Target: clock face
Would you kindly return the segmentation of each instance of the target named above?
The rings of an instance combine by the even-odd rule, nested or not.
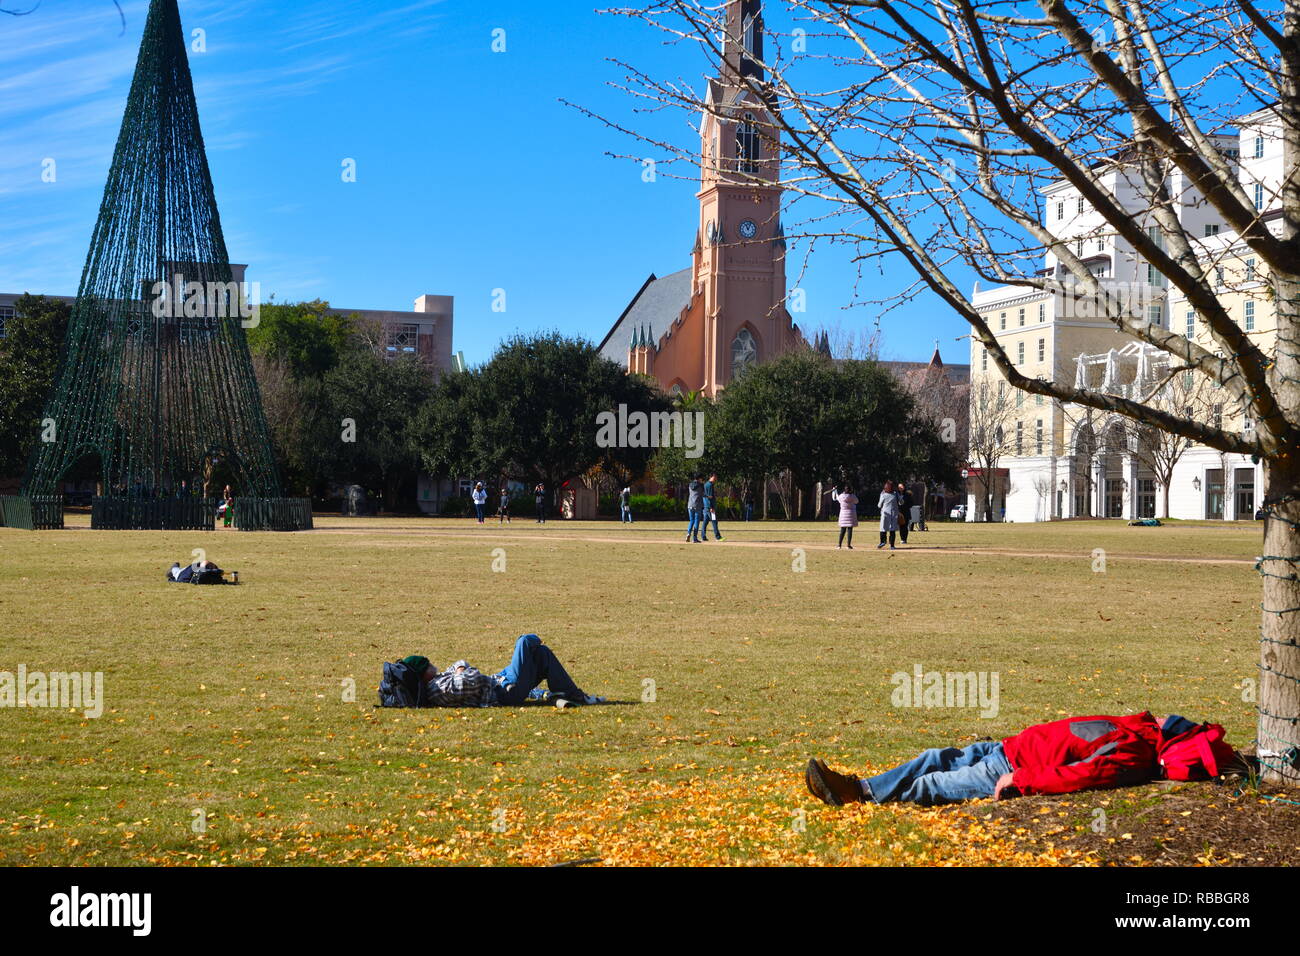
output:
[[[738,231],[742,239],[753,239],[757,232],[757,225],[751,220],[747,219],[740,223]]]

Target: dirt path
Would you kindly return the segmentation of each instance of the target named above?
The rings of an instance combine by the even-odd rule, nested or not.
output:
[[[559,533],[544,539],[537,535],[490,530],[486,528],[478,532],[410,529],[348,528],[318,528],[308,533],[362,536],[405,536],[467,540],[486,540],[490,543],[509,541],[536,543],[540,541],[671,546],[684,545],[685,541],[654,538]],[[887,559],[912,553],[946,556],[984,555],[1081,561],[1091,561],[1092,552],[1056,552],[970,547],[933,547],[908,545],[883,554]],[[1106,561],[1121,560],[1168,563],[1253,566],[1254,560],[1245,558],[1212,558],[1166,555],[1134,554],[1106,551]],[[709,541],[711,546],[771,549],[786,549],[801,548],[806,551],[836,551],[835,546],[794,541],[743,541],[732,538],[721,542]],[[874,554],[877,550],[873,543],[853,549],[855,553]]]

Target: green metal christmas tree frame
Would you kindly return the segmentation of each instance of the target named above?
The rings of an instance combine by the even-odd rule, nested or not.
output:
[[[64,355],[46,409],[42,438],[28,465],[21,498],[0,501],[0,523],[30,527],[61,527],[60,481],[86,456],[98,456],[103,483],[91,509],[93,528],[212,528],[219,488],[209,487],[218,468],[231,480],[237,526],[246,529],[294,530],[312,527],[309,500],[284,498],[244,330],[250,310],[233,278],[206,158],[177,0],[152,0],[121,128],[69,326]]]

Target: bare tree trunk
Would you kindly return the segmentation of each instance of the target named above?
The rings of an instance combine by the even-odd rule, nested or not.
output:
[[[1287,715],[1300,714],[1300,461],[1295,454],[1265,463],[1266,511],[1263,557],[1259,565],[1263,578],[1263,603],[1260,659],[1259,748],[1282,756],[1263,759],[1265,781],[1294,784],[1300,781],[1300,724]]]

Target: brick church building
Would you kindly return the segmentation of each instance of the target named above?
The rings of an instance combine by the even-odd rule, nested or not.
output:
[[[768,104],[748,87],[744,80],[764,81],[762,0],[728,0],[720,75],[708,82],[701,124],[699,211],[690,266],[661,278],[651,273],[598,347],[604,356],[625,366],[629,372],[649,375],[669,394],[697,391],[712,398],[746,368],[796,348],[805,341],[786,309],[786,245],[782,229],[779,138]]]

